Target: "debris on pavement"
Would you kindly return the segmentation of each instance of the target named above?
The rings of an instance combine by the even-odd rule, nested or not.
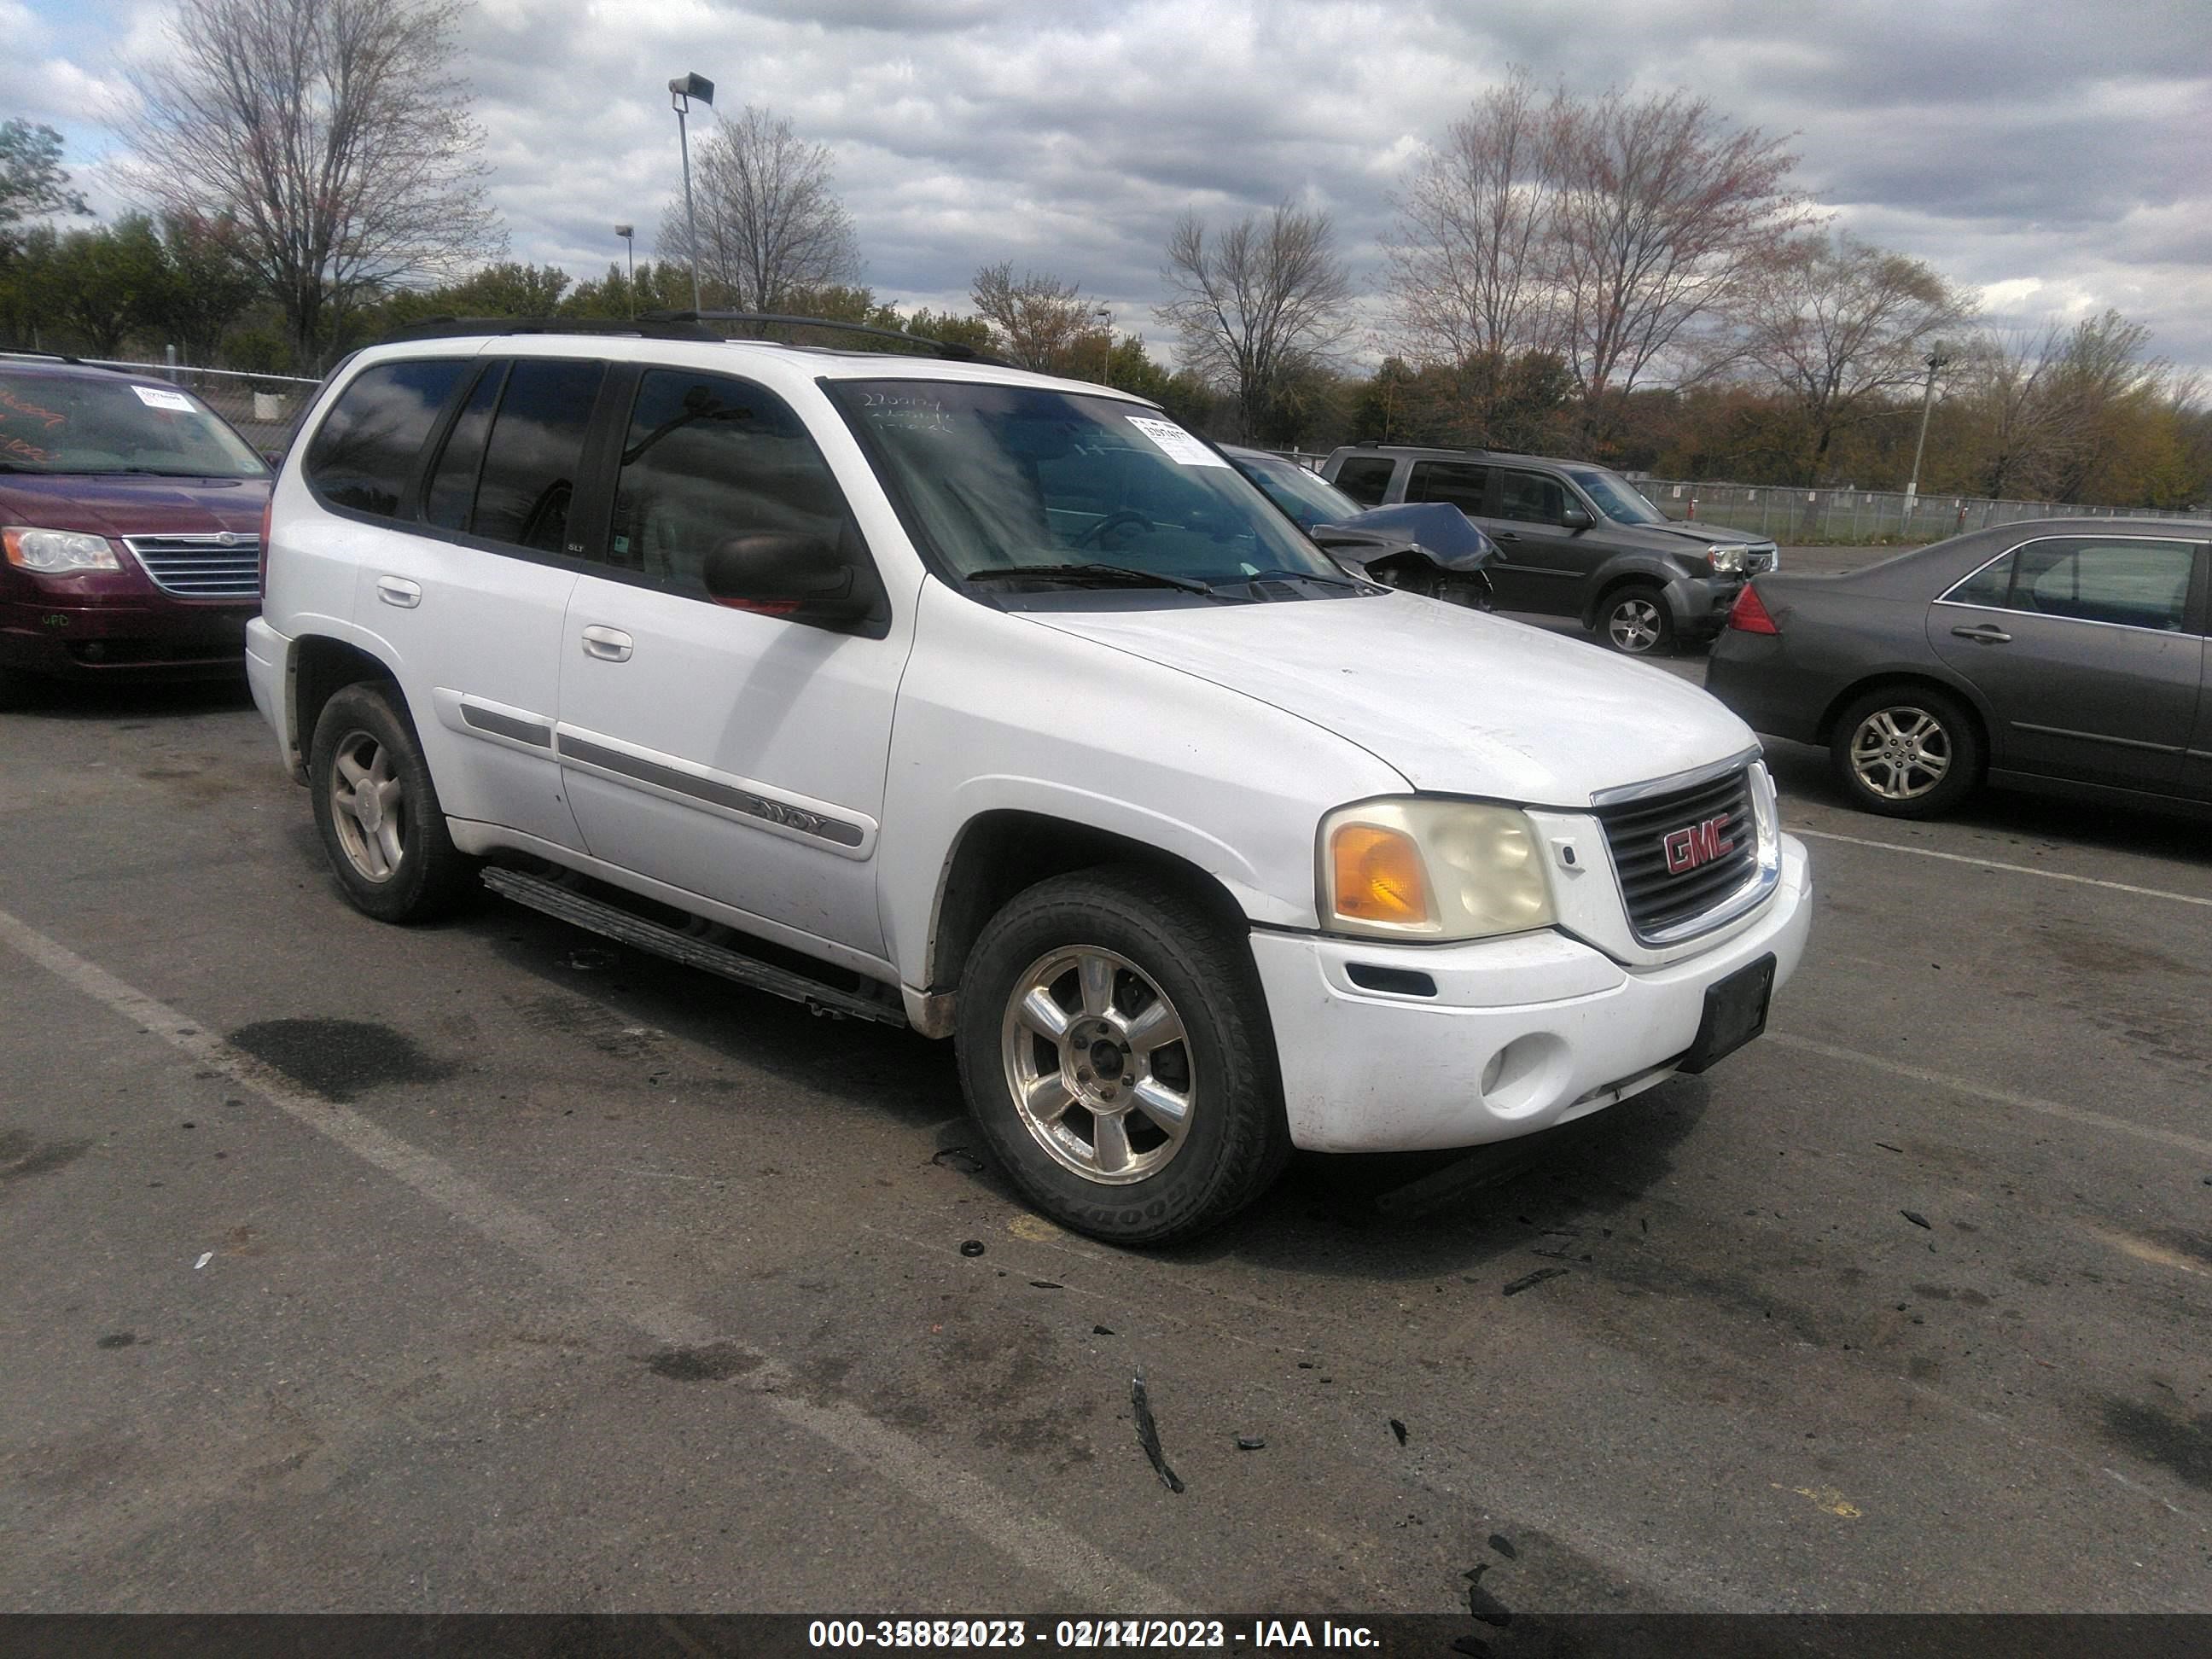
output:
[[[1567,1274],[1570,1270],[1564,1267],[1543,1267],[1536,1270],[1503,1286],[1502,1294],[1507,1297],[1514,1296],[1550,1279]]]
[[[1498,1598],[1484,1589],[1480,1582],[1482,1577],[1490,1568],[1490,1564],[1485,1563],[1468,1571],[1463,1576],[1468,1580],[1468,1601],[1470,1614],[1480,1622],[1498,1628],[1504,1628],[1511,1625],[1512,1614]]]
[[[1875,1144],[1878,1148],[1902,1155],[1903,1148],[1887,1143],[1875,1142]]]
[[[1932,1224],[1923,1215],[1911,1210],[1902,1210],[1899,1212],[1911,1224],[1923,1229],[1932,1230]]]
[[[983,1159],[969,1147],[957,1145],[942,1148],[933,1155],[929,1161],[938,1166],[956,1169],[969,1174],[980,1173],[986,1166]]]
[[[1092,1332],[1094,1335],[1111,1336],[1116,1334],[1113,1329],[1102,1324],[1093,1324]]]
[[[1235,1443],[1237,1449],[1242,1451],[1252,1451],[1264,1449],[1267,1443],[1263,1437],[1241,1435],[1236,1437]]]
[[[1066,1287],[1059,1282],[1042,1279],[1034,1279],[1029,1281],[1030,1287],[1044,1290],[1060,1290]]]
[[[614,953],[605,950],[586,948],[572,951],[569,954],[568,963],[572,969],[586,972],[600,971],[616,965],[617,958]]]
[[[963,1242],[959,1247],[959,1254],[964,1257],[978,1257],[985,1254],[986,1247],[981,1240],[969,1239]]]
[[[1172,1492],[1180,1493],[1185,1491],[1185,1485],[1167,1463],[1163,1451],[1156,1423],[1151,1408],[1144,1374],[1140,1369],[1133,1375],[1131,1390],[1131,1401],[1139,1443],[1155,1472]]]
[[[213,1258],[214,1252],[209,1251],[202,1254],[193,1266],[195,1271],[204,1269]]]
[[[1389,1425],[1398,1443],[1402,1446],[1407,1443],[1408,1431],[1407,1426],[1401,1420],[1393,1418],[1389,1419]]]
[[[1517,1551],[1510,1540],[1502,1534],[1492,1534],[1487,1540],[1489,1547],[1509,1560],[1517,1559]]]

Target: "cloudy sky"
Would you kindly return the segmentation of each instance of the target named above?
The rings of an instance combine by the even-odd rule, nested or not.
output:
[[[1851,231],[1923,258],[1981,292],[1990,313],[2019,323],[2115,307],[2152,325],[2158,351],[2212,371],[2212,4],[2202,0],[1839,0],[1785,7],[1764,0],[477,0],[464,25],[465,59],[514,257],[595,275],[621,252],[611,226],[635,220],[643,255],[680,176],[666,79],[691,70],[716,81],[720,105],[764,104],[830,147],[879,296],[961,308],[978,265],[1006,258],[1075,280],[1148,335],[1164,233],[1184,209],[1225,216],[1290,197],[1333,210],[1356,269],[1371,276],[1391,217],[1386,197],[1419,149],[1514,63],[1577,90],[1691,88],[1737,122],[1792,137],[1801,184]],[[131,102],[128,64],[159,50],[165,6],[116,0],[0,0],[0,118],[21,115],[63,130],[70,165],[104,212],[120,206],[103,182],[114,114]]]

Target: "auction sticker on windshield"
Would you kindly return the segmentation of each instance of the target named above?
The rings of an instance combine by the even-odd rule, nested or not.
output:
[[[189,398],[177,392],[133,385],[131,388],[143,404],[149,407],[194,412],[194,406]]]
[[[1173,460],[1185,465],[1226,467],[1228,462],[1191,434],[1171,422],[1152,417],[1127,416],[1127,421]]]

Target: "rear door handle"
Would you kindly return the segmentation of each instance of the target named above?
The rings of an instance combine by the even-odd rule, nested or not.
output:
[[[379,577],[376,586],[379,597],[382,601],[400,608],[416,609],[421,602],[422,590],[415,581],[387,574]]]
[[[1993,644],[2010,642],[2013,635],[1993,625],[1985,623],[1971,626],[1954,626],[1951,631],[1954,636],[1980,643]]]
[[[586,654],[605,661],[620,662],[631,659],[634,642],[630,635],[622,630],[601,625],[589,625],[583,629],[581,636],[582,647]]]

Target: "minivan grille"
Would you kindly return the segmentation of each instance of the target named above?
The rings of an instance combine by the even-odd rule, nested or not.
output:
[[[210,534],[184,534],[125,538],[125,544],[155,583],[166,592],[185,598],[258,599],[259,539],[252,534],[228,532]]]
[[[1598,809],[1632,929],[1642,943],[1719,907],[1753,873],[1758,865],[1758,836],[1747,767],[1718,779],[1663,794]],[[1709,836],[1705,827],[1725,818]]]

